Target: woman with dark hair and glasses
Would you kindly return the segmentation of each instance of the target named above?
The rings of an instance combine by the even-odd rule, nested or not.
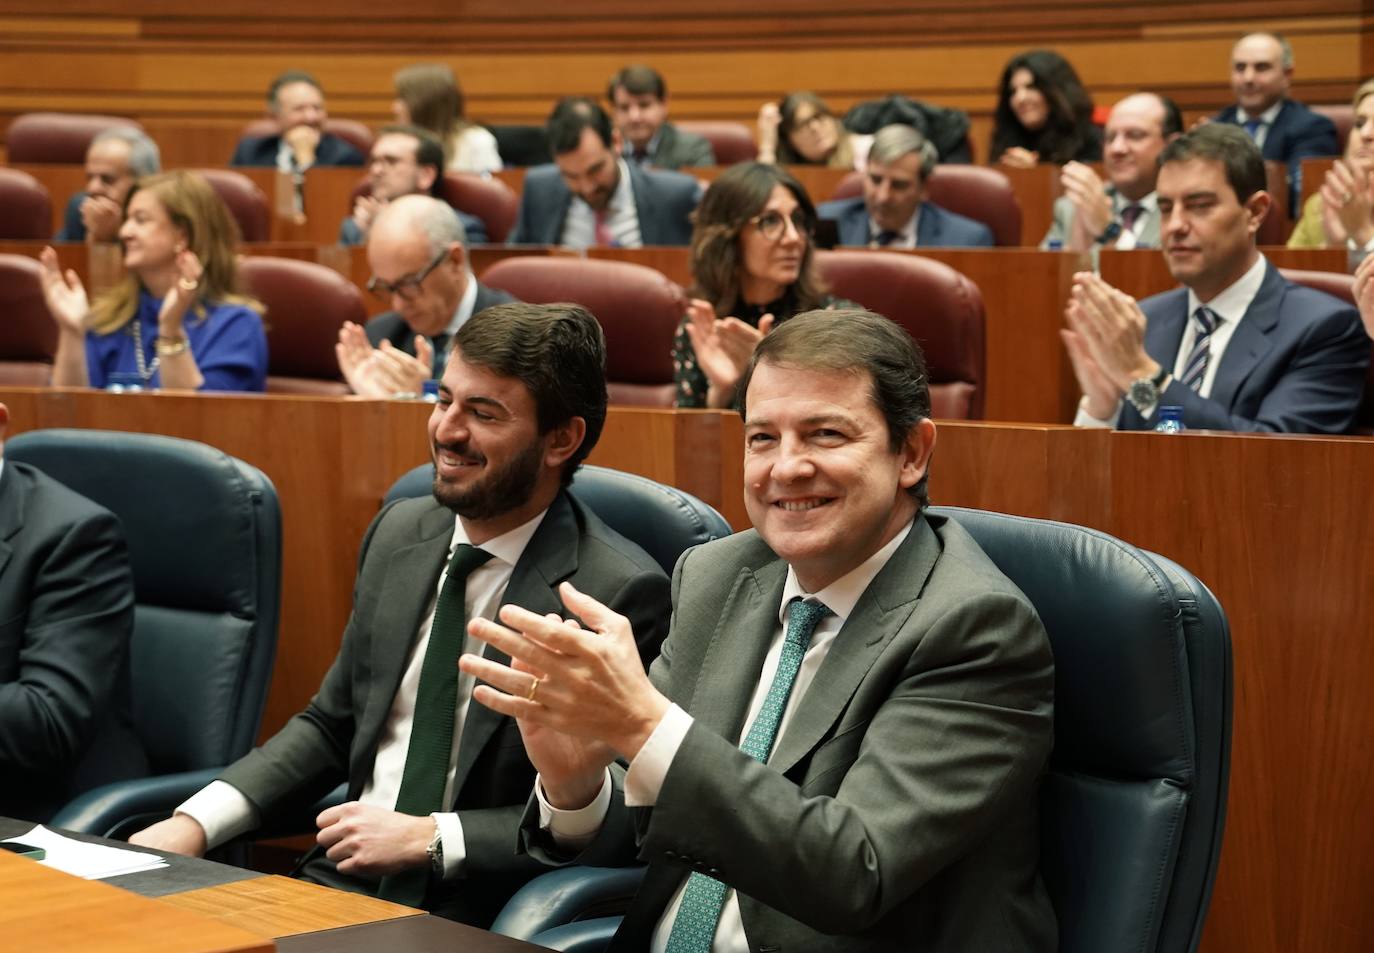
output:
[[[1093,122],[1091,101],[1072,65],[1057,53],[1047,50],[1032,50],[1013,57],[1004,68],[1000,81],[991,147],[990,161],[1018,168],[1029,168],[1038,163],[1062,164],[1074,160],[1087,162],[1102,160],[1102,131]]]
[[[672,344],[677,407],[726,407],[733,405],[736,385],[758,341],[776,324],[811,309],[854,306],[827,294],[814,259],[812,231],[816,216],[813,204],[800,183],[782,168],[757,161],[733,165],[710,185],[697,210],[691,244],[691,267],[694,280],[687,310]]]
[[[760,109],[758,123],[758,161],[788,165],[819,165],[835,168],[862,170],[872,136],[853,133],[845,129],[840,120],[817,94],[807,91],[798,91],[787,94],[777,103],[765,103]]]

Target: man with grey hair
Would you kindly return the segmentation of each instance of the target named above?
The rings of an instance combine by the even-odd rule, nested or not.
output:
[[[1258,32],[1243,36],[1234,46],[1231,55],[1231,85],[1238,101],[1216,115],[1216,121],[1241,126],[1260,147],[1263,159],[1289,163],[1290,206],[1295,209],[1301,192],[1301,162],[1303,158],[1340,155],[1340,149],[1334,124],[1331,120],[1288,97],[1294,69],[1293,49],[1287,39],[1276,33]]]
[[[483,287],[472,274],[467,259],[465,230],[457,212],[444,201],[423,195],[405,195],[391,201],[378,212],[369,231],[367,254],[373,275],[368,284],[369,291],[390,303],[392,310],[372,318],[364,328],[349,321],[341,328],[336,352],[343,375],[356,394],[385,399],[400,393],[419,393],[425,380],[440,378],[452,337],[473,315],[493,305],[515,300],[503,291]]]
[[[837,221],[840,245],[898,249],[920,247],[982,247],[994,245],[991,230],[984,224],[945,209],[926,200],[926,184],[938,158],[935,147],[916,128],[903,124],[893,124],[880,129],[873,139],[863,180],[863,196],[824,203],[818,207],[818,216]]]
[[[86,185],[84,190],[72,196],[67,205],[62,228],[55,237],[56,241],[79,242],[113,242],[122,223],[124,203],[135,180],[160,172],[160,154],[157,144],[138,128],[117,125],[94,136],[87,150],[85,164]]]

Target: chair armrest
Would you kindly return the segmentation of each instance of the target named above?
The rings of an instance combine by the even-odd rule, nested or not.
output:
[[[608,946],[623,917],[615,916],[578,921],[541,932],[531,939],[531,943],[564,953],[602,953]]]
[[[87,791],[62,807],[50,822],[51,826],[88,834],[121,839],[149,824],[170,816],[177,805],[215,779],[222,769],[217,767],[113,782]]]
[[[574,921],[625,912],[643,878],[645,867],[605,868],[569,866],[536,877],[520,889],[507,903],[490,928],[492,932],[520,939],[530,940],[537,934]]]

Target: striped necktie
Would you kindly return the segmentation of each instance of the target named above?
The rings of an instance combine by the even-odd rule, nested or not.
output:
[[[1210,337],[1219,325],[1221,318],[1205,306],[1199,306],[1192,316],[1196,327],[1196,339],[1185,364],[1181,382],[1195,392],[1199,392],[1208,367],[1210,356]]]
[[[777,669],[764,701],[740,746],[741,750],[756,760],[766,763],[776,739],[779,725],[798,672],[817,625],[831,611],[821,603],[803,601],[798,598],[789,603],[787,630]],[[694,871],[690,876],[666,946],[666,953],[709,953],[727,890],[724,883]]]

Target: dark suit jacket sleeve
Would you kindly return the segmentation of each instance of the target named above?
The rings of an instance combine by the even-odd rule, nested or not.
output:
[[[320,166],[343,167],[359,167],[365,164],[365,157],[348,141],[326,132],[321,138],[317,151],[315,165]]]
[[[715,869],[719,878],[747,896],[824,933],[850,933],[868,927],[988,835],[1005,812],[1029,801],[1048,753],[1051,670],[1042,625],[1025,600],[1000,592],[972,596],[927,620],[892,689],[869,723],[834,735],[813,752],[802,785],[743,754],[734,743],[694,723],[677,753],[643,831],[640,855],[644,860]],[[653,670],[657,684],[668,682],[672,657],[667,651]]]
[[[682,161],[678,163],[678,167],[707,167],[716,165],[716,159],[710,142],[705,137],[684,133],[679,130],[678,134],[682,155]]]
[[[269,140],[259,137],[242,137],[236,145],[235,150],[229,162],[229,166],[244,167],[252,167],[271,166],[275,165],[275,147],[271,147],[271,156],[264,160],[264,154],[268,151],[264,146]]]
[[[487,244],[489,240],[486,224],[481,218],[460,210],[455,210],[464,226],[467,244]]]
[[[8,462],[0,481],[12,494],[21,480],[36,488],[29,497],[25,524],[15,537],[0,594],[0,646],[16,646],[18,656],[0,662],[14,674],[0,685],[0,769],[1,785],[22,784],[50,776],[60,780],[74,768],[107,712],[128,650],[134,615],[133,583],[125,541],[115,516],[78,497],[84,508],[73,513],[72,493],[53,493],[32,482],[16,462]]]
[[[1286,112],[1293,112],[1292,128],[1288,131],[1288,157],[1291,163],[1298,164],[1303,158],[1336,156],[1342,153],[1334,123],[1327,117],[1297,103],[1291,103]]]
[[[69,199],[64,214],[63,226],[54,238],[55,241],[72,242],[84,241],[86,234],[85,226],[80,214],[80,207],[86,196],[84,192],[77,192]]]

